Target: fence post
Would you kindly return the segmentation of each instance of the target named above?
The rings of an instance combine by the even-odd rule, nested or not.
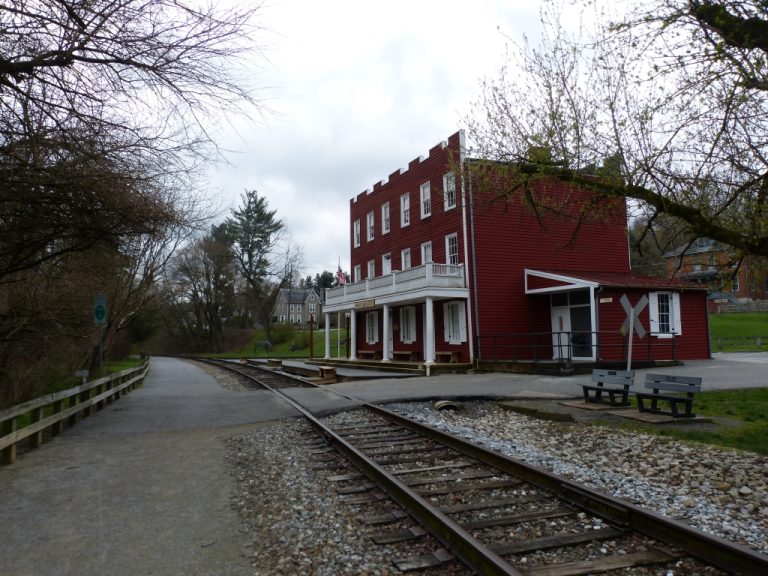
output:
[[[0,452],[0,462],[4,465],[12,464],[16,458],[16,445],[15,443],[8,446],[1,451]],[[16,431],[17,421],[15,416],[0,423],[0,436],[5,436]]]
[[[758,336],[756,339],[756,346],[757,348],[761,348],[762,346],[762,337]]]
[[[43,441],[43,431],[41,430],[36,432],[29,437],[29,444],[30,448],[38,448],[42,445]],[[39,407],[30,411],[30,423],[33,424],[38,422],[42,419],[43,415],[43,407]]]
[[[51,425],[51,435],[54,436],[58,435],[62,429],[62,424],[61,419]],[[63,408],[63,400],[59,400],[53,403],[53,415],[57,414],[61,412]]]

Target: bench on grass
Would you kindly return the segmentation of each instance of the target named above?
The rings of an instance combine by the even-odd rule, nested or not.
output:
[[[604,402],[606,393],[609,404],[615,406],[625,406],[629,405],[629,391],[634,381],[634,371],[626,371],[602,369],[595,369],[592,373],[592,385],[583,384],[583,393],[585,403],[600,403]]]
[[[637,392],[636,397],[639,411],[660,414],[670,415],[676,418],[680,417],[689,418],[695,417],[692,408],[694,394],[701,391],[701,377],[675,376],[655,374],[646,374],[645,389],[651,389],[652,393],[644,392]],[[659,408],[659,401],[669,402],[670,410],[666,411]],[[650,401],[650,407],[645,406],[646,400]],[[682,414],[678,406],[684,407]]]

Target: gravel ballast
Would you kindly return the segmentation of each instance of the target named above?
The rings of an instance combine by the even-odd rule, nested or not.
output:
[[[754,454],[702,445],[687,444],[665,438],[602,427],[550,422],[505,410],[492,402],[464,403],[459,411],[436,411],[431,403],[398,404],[386,406],[489,448],[682,521],[700,529],[768,554],[768,458]],[[304,444],[309,436],[308,426],[295,420],[259,428],[230,440],[227,455],[238,485],[232,501],[244,521],[252,540],[251,557],[254,574],[361,574],[385,576],[398,573],[393,566],[393,550],[373,544],[359,522],[360,510],[342,502],[324,473],[311,469],[309,449]],[[330,419],[340,424],[349,416],[341,413]]]

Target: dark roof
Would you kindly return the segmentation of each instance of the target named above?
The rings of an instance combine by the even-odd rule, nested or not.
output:
[[[669,257],[707,253],[729,250],[729,246],[726,245],[708,238],[699,238],[692,242],[686,243],[664,254],[663,257]]]
[[[314,293],[314,290],[309,289],[289,288],[285,288],[280,290],[282,296],[291,304],[301,304],[305,303],[311,293]]]
[[[577,271],[555,270],[547,269],[549,270],[535,270],[539,271],[596,283],[602,286],[629,288],[670,289],[706,289],[700,285],[692,283],[681,279],[672,279],[659,277],[643,276],[630,273],[620,273],[596,271]]]

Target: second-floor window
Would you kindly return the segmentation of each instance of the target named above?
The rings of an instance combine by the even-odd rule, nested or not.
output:
[[[353,282],[359,282],[362,280],[361,273],[361,264],[360,266],[359,264],[354,266],[353,271]]]
[[[401,227],[409,226],[410,220],[410,204],[409,193],[401,195],[400,202],[400,215]]]
[[[361,242],[361,235],[360,220],[358,219],[353,222],[353,239],[354,247],[359,247]]]
[[[446,174],[443,178],[444,200],[444,210],[446,211],[456,207],[456,191],[455,174],[453,172]]]
[[[411,268],[411,252],[410,248],[406,248],[401,251],[401,269],[404,270]]]
[[[382,205],[381,210],[382,230],[382,234],[386,234],[390,232],[390,207],[389,202]]]
[[[392,267],[392,263],[391,255],[392,254],[388,253],[382,256],[382,275],[386,275],[391,273]]]
[[[309,309],[309,313],[313,313],[312,314],[316,313],[316,304],[310,304],[308,305]]]
[[[421,264],[432,263],[432,242],[426,242],[421,245]]]
[[[367,264],[367,278],[371,278],[375,276],[375,260],[369,260]]]
[[[370,241],[374,239],[375,235],[375,219],[374,212],[372,211],[367,214],[367,240]]]
[[[431,202],[430,183],[426,182],[420,186],[420,198],[421,214],[421,218],[427,217],[431,215]]]
[[[446,264],[457,265],[459,264],[459,258],[458,237],[456,233],[446,236]]]

